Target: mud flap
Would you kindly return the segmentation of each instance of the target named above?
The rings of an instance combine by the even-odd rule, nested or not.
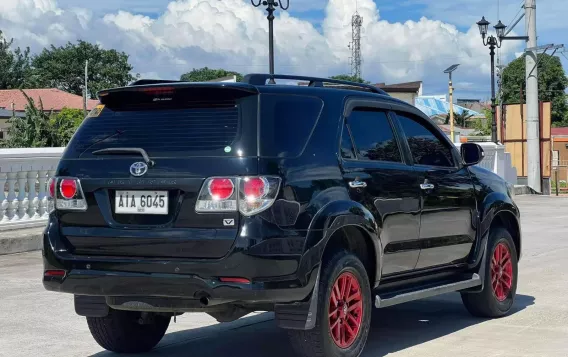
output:
[[[313,291],[309,301],[290,304],[279,304],[275,306],[275,316],[278,327],[286,329],[299,330],[310,330],[314,328],[316,324],[317,310],[320,274],[321,265],[318,269],[317,276]]]
[[[90,317],[104,317],[108,315],[109,311],[109,307],[107,304],[104,296],[92,296],[74,295],[74,304],[76,313],[81,316]]]
[[[485,277],[487,273],[486,269],[487,263],[486,265],[487,255],[487,248],[489,239],[488,238],[483,241],[485,241],[483,249],[484,253],[483,252],[483,257],[481,261],[480,266],[478,273],[479,276],[481,280],[481,285],[476,287],[460,291],[462,293],[479,293],[483,291],[485,283]],[[489,234],[488,232],[487,235]]]

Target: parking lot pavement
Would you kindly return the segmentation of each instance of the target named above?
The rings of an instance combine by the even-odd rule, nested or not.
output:
[[[497,320],[485,320],[471,317],[463,307],[457,293],[375,311],[368,343],[363,357],[400,356],[443,357],[447,356],[522,357],[568,356],[568,198],[521,196],[516,199],[522,211],[523,255],[520,265],[518,292],[513,315]],[[0,257],[0,356],[85,356],[110,357],[115,355],[104,351],[92,340],[84,319],[74,314],[72,296],[46,292],[41,285],[41,259],[39,251]],[[237,357],[289,357],[294,355],[288,344],[286,333],[275,326],[272,313],[253,315],[228,324],[218,324],[206,314],[189,314],[179,317],[157,349],[145,356],[191,357],[196,356]]]

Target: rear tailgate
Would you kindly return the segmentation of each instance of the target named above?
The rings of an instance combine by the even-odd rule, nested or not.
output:
[[[220,258],[230,250],[237,235],[239,212],[209,213],[197,213],[195,208],[199,192],[207,177],[220,176],[225,177],[255,175],[258,169],[256,124],[257,120],[258,94],[254,88],[246,85],[170,85],[164,86],[146,86],[126,88],[101,93],[102,106],[87,118],[69,144],[59,166],[57,177],[78,177],[88,206],[85,212],[58,211],[61,232],[71,244],[75,254],[149,257]],[[137,153],[97,154],[101,149],[142,148],[154,162],[142,176],[136,178],[131,172],[133,164],[145,161]],[[139,206],[145,202],[154,203],[144,209]],[[130,203],[135,201],[138,208],[131,208]]]

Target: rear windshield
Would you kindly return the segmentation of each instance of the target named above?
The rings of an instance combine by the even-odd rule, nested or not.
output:
[[[261,157],[296,157],[301,155],[317,123],[322,111],[323,106],[323,102],[320,98],[314,97],[293,95],[277,94],[264,94],[261,96],[260,123],[260,140],[259,144]]]
[[[247,156],[256,155],[256,130],[257,96],[235,91],[229,92],[218,89],[218,93],[210,93],[205,99],[202,93],[198,93],[193,90],[186,90],[181,94],[161,94],[150,100],[132,100],[124,95],[109,101],[99,116],[86,119],[80,127],[68,146],[67,153],[77,157],[90,157],[94,151],[109,148],[142,148],[152,157],[223,156]]]

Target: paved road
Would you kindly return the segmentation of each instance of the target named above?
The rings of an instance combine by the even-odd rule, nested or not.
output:
[[[498,320],[473,319],[465,310],[457,293],[375,311],[369,340],[363,357],[400,356],[443,357],[447,356],[522,357],[568,357],[568,212],[568,198],[522,196],[517,198],[523,215],[524,250],[520,268],[519,294],[512,315]],[[115,355],[104,351],[92,340],[84,319],[74,314],[71,296],[45,292],[40,283],[41,269],[39,252],[0,257],[0,356],[85,356],[110,357]],[[289,357],[293,355],[287,343],[286,333],[276,328],[271,314],[259,314],[247,317],[233,323],[220,325],[203,313],[180,316],[177,324],[172,324],[166,336],[157,349],[146,356],[192,357],[197,356],[236,357]]]

